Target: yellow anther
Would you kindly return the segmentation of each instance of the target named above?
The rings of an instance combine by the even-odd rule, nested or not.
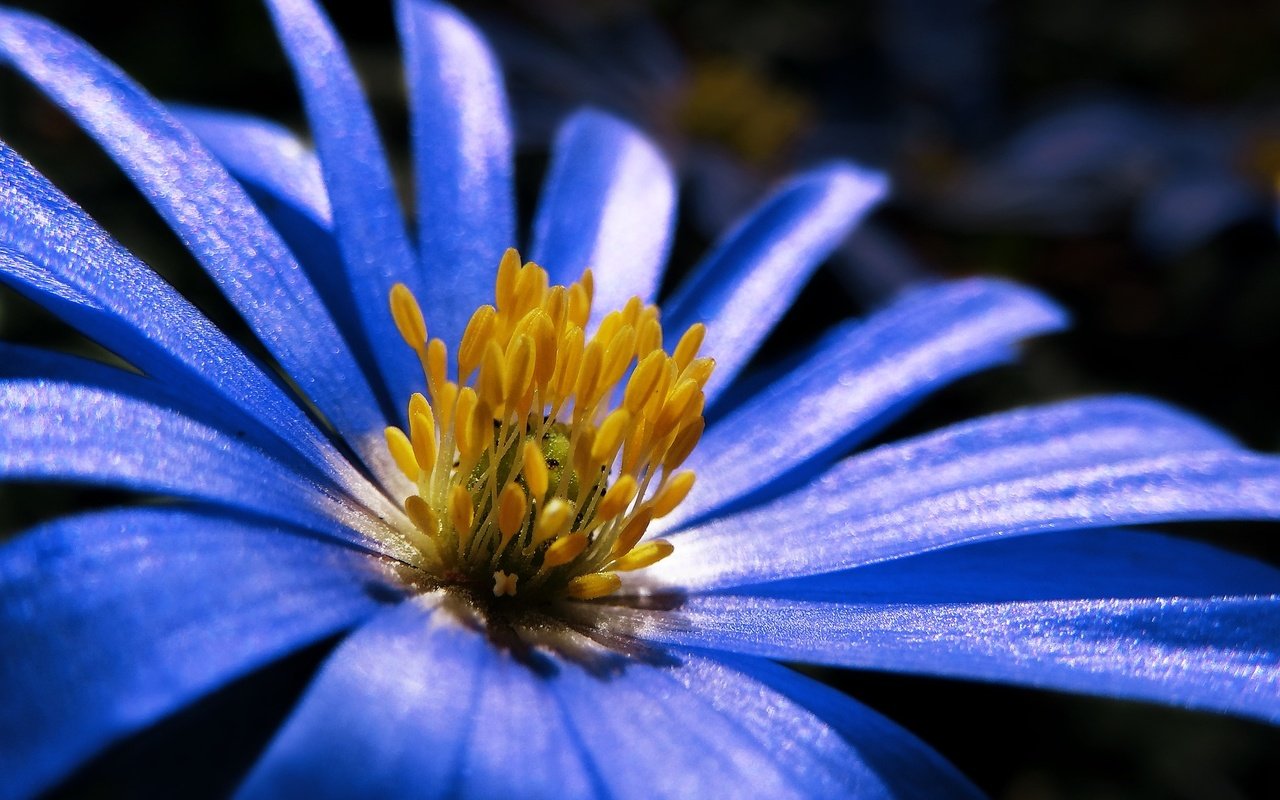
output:
[[[638,323],[642,310],[644,306],[643,301],[639,296],[632,296],[626,303],[622,311],[622,315],[625,323],[634,326]]]
[[[427,344],[426,354],[423,359],[429,390],[434,398],[439,388],[447,379],[447,348],[444,342],[438,338],[433,338]]]
[[[616,574],[609,572],[582,575],[574,578],[567,585],[566,592],[569,597],[580,600],[590,600],[609,595],[621,588],[621,580]]]
[[[568,296],[566,286],[554,286],[549,289],[547,297],[544,303],[544,309],[551,321],[555,331],[561,330],[565,324],[568,305]]]
[[[637,327],[637,336],[636,351],[638,356],[643,357],[653,352],[661,350],[663,342],[663,335],[660,322],[654,317],[642,319]]]
[[[446,381],[434,395],[435,401],[434,408],[438,423],[438,427],[443,431],[447,431],[452,428],[459,395],[459,386],[451,381]]]
[[[620,407],[609,414],[596,432],[591,451],[591,460],[598,465],[609,465],[614,459],[631,424],[632,419],[631,414]]]
[[[695,472],[687,470],[676,474],[665,482],[651,501],[651,506],[654,518],[664,517],[672,512],[687,496],[695,481]]]
[[[466,327],[458,349],[459,379],[465,381],[479,365],[488,342],[493,336],[495,327],[496,309],[488,304],[478,308],[473,314]]]
[[[512,309],[514,316],[522,316],[530,310],[541,305],[547,292],[549,279],[546,271],[539,266],[530,262],[517,274],[515,303]]]
[[[706,328],[703,323],[695,323],[689,327],[681,337],[672,355],[678,369],[682,371],[689,366],[696,356],[705,338]]]
[[[608,345],[619,330],[626,324],[622,312],[617,310],[614,310],[605,315],[602,319],[594,334],[594,338],[600,341],[603,345]]]
[[[602,392],[607,391],[620,380],[625,373],[630,362],[635,353],[636,333],[635,328],[629,325],[625,325],[614,336],[604,354],[602,369],[602,374],[599,387]]]
[[[678,371],[674,362],[668,357],[659,375],[657,383],[644,407],[643,416],[653,423],[659,414],[670,392],[677,381]]]
[[[397,466],[409,480],[416,482],[419,476],[419,465],[415,457],[413,447],[409,439],[401,429],[390,425],[385,430],[385,435],[388,448]]]
[[[700,439],[705,426],[705,420],[701,417],[697,417],[677,435],[662,461],[663,469],[669,473],[679,467],[688,457]]]
[[[630,432],[624,441],[622,451],[621,472],[635,476],[639,472],[642,459],[646,456],[649,448],[648,423],[641,418],[634,421]]]
[[[606,491],[596,511],[596,519],[608,521],[618,516],[635,497],[638,487],[637,482],[633,476],[624,474]]]
[[[434,541],[438,540],[440,536],[439,523],[435,513],[427,502],[416,494],[408,497],[404,503],[405,510],[410,519],[417,528]]]
[[[514,248],[508,248],[504,253],[499,264],[495,284],[495,293],[497,310],[509,311],[514,303],[516,288],[516,279],[521,267],[521,262],[519,254]]]
[[[486,346],[475,387],[477,395],[496,409],[501,408],[504,400],[505,379],[504,374],[506,370],[505,355],[501,347],[496,340],[491,339]]]
[[[529,327],[536,357],[534,374],[538,389],[545,391],[554,374],[557,361],[556,347],[557,343],[556,329],[551,317],[543,310],[533,312],[532,321]]]
[[[585,346],[580,364],[574,391],[577,396],[577,403],[581,405],[575,409],[575,419],[581,414],[588,412],[593,405],[590,398],[594,397],[601,374],[603,355],[603,349],[598,340],[594,339]]]
[[[469,464],[475,463],[491,438],[490,429],[477,421],[477,409],[480,404],[475,392],[471,387],[464,387],[459,393],[455,423],[455,440],[462,460]]]
[[[533,384],[536,357],[533,339],[528,335],[520,334],[511,343],[506,352],[503,373],[503,395],[508,407],[517,406],[526,393],[530,390]],[[521,413],[526,409],[520,408]]]
[[[715,364],[714,359],[704,357],[695,359],[682,371],[682,378],[689,378],[695,381],[700,389],[705,387],[714,369]]]
[[[696,382],[689,378],[684,378],[671,391],[655,419],[653,433],[655,439],[662,440],[683,421],[688,418],[688,411],[696,403],[696,397],[700,390]]]
[[[420,469],[424,472],[429,473],[433,470],[438,452],[434,420],[428,406],[426,413],[412,412],[410,416],[410,439],[413,451]]]
[[[643,508],[629,520],[615,542],[611,554],[615,558],[622,556],[633,549],[646,532],[654,517],[652,511],[647,508]]]
[[[451,525],[457,533],[460,547],[465,547],[470,538],[471,531],[474,520],[474,509],[471,497],[465,486],[456,483],[451,490],[447,502],[447,508]]]
[[[414,413],[426,414],[430,413],[430,406],[425,396],[420,393],[416,392],[411,395],[408,410],[411,418]]]
[[[556,366],[552,381],[552,390],[554,397],[558,400],[566,399],[573,391],[579,374],[579,370],[584,352],[584,331],[576,325],[570,325],[560,335],[556,353]]]
[[[557,539],[548,547],[544,555],[542,569],[549,569],[569,563],[584,551],[588,543],[586,535],[582,533],[573,533]]]
[[[493,573],[494,584],[493,593],[497,598],[505,595],[514,596],[517,594],[518,574],[498,570]]]
[[[523,474],[532,499],[539,502],[546,496],[549,486],[549,476],[545,458],[540,447],[536,441],[530,439],[525,441],[522,454],[522,460]]]
[[[568,299],[567,318],[569,322],[585,329],[590,315],[591,298],[590,293],[580,282],[569,287],[568,292]]]
[[[665,365],[667,358],[661,351],[653,351],[641,359],[628,381],[623,398],[622,406],[634,415],[639,414],[657,384]]]
[[[501,547],[505,547],[511,538],[523,528],[528,507],[524,490],[514,481],[505,486],[499,498],[498,515],[498,526],[502,538]]]
[[[552,498],[538,513],[530,545],[535,547],[543,542],[560,535],[570,522],[574,507],[566,500],[559,498]]]
[[[415,297],[404,283],[396,283],[390,293],[390,306],[393,319],[400,334],[404,340],[413,350],[420,351],[427,341],[427,329],[421,309]]]
[[[611,566],[612,570],[623,571],[630,571],[645,568],[667,557],[673,552],[674,548],[672,544],[664,540],[657,540],[639,546],[617,559]]]
[[[577,442],[571,455],[574,468],[580,477],[589,478],[597,473],[600,468],[591,457],[592,446],[595,438],[595,431],[589,428],[580,431]]]

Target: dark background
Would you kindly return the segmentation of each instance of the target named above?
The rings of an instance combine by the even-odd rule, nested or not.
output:
[[[861,313],[913,275],[999,274],[1040,287],[1072,310],[1074,330],[1028,345],[1022,363],[959,382],[880,437],[883,442],[970,416],[1032,402],[1104,391],[1150,393],[1207,416],[1258,450],[1280,450],[1280,393],[1274,374],[1280,352],[1280,263],[1273,192],[1280,155],[1280,4],[1248,1],[1216,7],[1190,2],[851,3],[823,2],[575,3],[463,5],[484,20],[520,76],[511,80],[524,140],[518,171],[525,224],[542,174],[551,120],[583,99],[612,106],[658,136],[688,179],[674,263],[686,268],[747,196],[792,170],[841,154],[890,170],[898,190],[872,222],[896,247],[869,283],[865,253],[845,253],[820,275],[760,358],[774,360],[841,316]],[[1280,732],[1251,722],[1149,706],[950,681],[845,673],[822,675],[929,741],[995,797],[1280,797]],[[45,14],[84,37],[161,98],[248,109],[302,128],[296,95],[263,10],[252,0],[187,5],[151,0],[43,0],[16,4]],[[227,691],[160,730],[118,747],[66,787],[69,793],[95,795],[158,788],[178,775],[220,792],[219,770],[244,765],[326,650],[322,645]],[[0,78],[0,133],[127,245],[231,330],[244,330],[171,235],[116,170],[55,110],[9,75]],[[404,102],[389,2],[328,4],[368,84],[397,170],[407,183]],[[1096,100],[1121,110],[1088,129],[1115,143],[1087,169],[1038,181],[1000,174],[1001,153],[1063,107]],[[1165,246],[1179,231],[1142,235],[1142,211],[1190,173],[1233,187],[1253,202],[1187,245]],[[0,536],[72,508],[114,503],[114,493],[22,486],[0,489]],[[102,354],[29,304],[0,289],[0,338]],[[1280,563],[1276,526],[1257,524],[1180,525],[1179,532]],[[549,52],[580,66],[581,79],[561,80],[546,67]],[[1025,204],[996,202],[1029,192],[1039,213],[1029,220]],[[1128,109],[1153,123],[1140,130],[1122,124]],[[233,732],[215,748],[204,734],[213,729]],[[1210,151],[1207,167],[1183,151]]]

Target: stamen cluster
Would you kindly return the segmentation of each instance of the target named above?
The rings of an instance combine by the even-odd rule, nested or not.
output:
[[[589,339],[586,334],[593,293],[591,270],[570,286],[549,286],[548,272],[508,249],[497,272],[495,305],[477,308],[466,328],[456,354],[456,382],[451,379],[445,342],[428,336],[423,315],[413,294],[400,283],[391,292],[391,311],[402,337],[419,354],[431,398],[415,393],[408,404],[409,430],[386,428],[387,445],[401,471],[418,487],[403,505],[417,529],[413,535],[427,571],[442,582],[491,587],[495,596],[597,598],[619,589],[618,573],[647,567],[673,552],[669,541],[640,542],[651,522],[669,513],[686,497],[695,480],[692,471],[678,471],[703,433],[704,388],[715,362],[696,356],[706,332],[701,323],[689,327],[670,354],[665,352],[658,308],[634,297],[621,309],[606,314]]]

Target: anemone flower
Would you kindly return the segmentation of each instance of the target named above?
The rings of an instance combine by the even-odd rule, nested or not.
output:
[[[1242,450],[1209,426],[1151,400],[1105,397],[999,414],[843,459],[855,443],[946,381],[1008,357],[1017,339],[1061,326],[1061,312],[1031,291],[978,279],[917,290],[860,323],[839,327],[769,377],[734,380],[814,267],[884,190],[879,177],[837,163],[792,179],[730,231],[658,310],[652,305],[669,241],[675,193],[665,162],[639,133],[598,112],[576,114],[559,134],[524,265],[514,251],[510,132],[500,78],[485,43],[455,10],[421,0],[399,2],[414,135],[417,239],[409,240],[361,88],[327,20],[309,0],[271,0],[268,5],[301,85],[315,150],[260,119],[161,106],[80,41],[33,15],[0,12],[0,54],[79,123],[124,169],[239,311],[287,382],[240,348],[7,147],[0,147],[0,273],[6,283],[127,361],[135,370],[11,345],[0,359],[0,471],[6,478],[100,484],[172,499],[55,519],[0,548],[0,772],[6,797],[45,791],[107,747],[307,644],[340,639],[240,786],[243,796],[971,796],[977,791],[938,755],[879,715],[777,661],[953,676],[1162,702],[1280,720],[1276,571],[1209,547],[1114,525],[1207,518],[1273,518],[1280,514],[1280,463]]]

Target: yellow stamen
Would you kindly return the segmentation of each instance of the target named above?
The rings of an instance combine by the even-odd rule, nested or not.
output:
[[[587,536],[582,533],[573,533],[557,539],[549,546],[545,554],[542,569],[545,570],[566,564],[573,560],[585,550],[587,543]]]
[[[702,323],[695,323],[688,328],[681,338],[672,354],[672,358],[680,371],[686,369],[696,356],[705,338],[706,328]]]
[[[495,324],[496,310],[493,306],[485,305],[478,308],[473,314],[465,329],[458,351],[459,375],[460,380],[468,379],[480,363],[487,344],[492,336]]]
[[[410,415],[410,440],[412,444],[412,450],[421,471],[431,473],[436,461],[437,445],[434,421],[428,406],[425,413],[412,411]]]
[[[510,249],[504,253],[495,279],[495,301],[474,311],[457,345],[458,384],[448,380],[446,343],[429,338],[419,305],[408,290],[398,285],[389,299],[400,335],[419,353],[429,391],[409,398],[407,430],[387,428],[387,447],[401,470],[416,483],[417,493],[405,500],[405,510],[416,529],[404,534],[423,553],[422,568],[444,583],[464,583],[478,590],[492,577],[495,597],[514,596],[519,579],[522,598],[565,597],[588,600],[617,590],[621,583],[617,573],[651,564],[671,551],[668,542],[639,543],[653,520],[671,513],[693,487],[693,472],[675,473],[703,433],[704,388],[715,362],[698,355],[706,329],[696,324],[684,333],[671,356],[664,352],[659,310],[636,296],[601,318],[592,335],[586,335],[595,287],[590,269],[569,286],[549,286],[548,272]]]
[[[566,593],[569,597],[580,600],[590,600],[605,596],[618,590],[621,586],[621,579],[615,574],[610,572],[581,575],[571,580],[567,586]]]
[[[409,480],[417,482],[420,470],[411,442],[404,432],[398,427],[390,426],[385,429],[385,435],[388,448],[397,466]]]
[[[630,475],[624,475],[607,490],[597,509],[597,519],[608,521],[620,514],[635,496],[638,488],[635,478]]]
[[[645,568],[667,557],[673,552],[674,548],[672,544],[664,540],[658,540],[638,546],[619,558],[611,565],[611,569],[618,571],[632,571]]]
[[[404,340],[413,350],[420,351],[426,345],[427,331],[424,317],[415,297],[404,283],[396,283],[390,293],[390,308],[397,329]]]
[[[460,547],[464,547],[469,540],[474,519],[474,508],[470,495],[465,487],[460,484],[455,484],[452,489],[448,499],[448,511],[450,522],[458,536]]]
[[[684,471],[676,474],[667,481],[653,498],[651,506],[654,518],[661,518],[671,513],[687,496],[695,481],[695,473],[691,471]]]
[[[549,477],[545,459],[539,445],[531,439],[525,441],[522,454],[523,473],[532,499],[539,502],[545,497],[549,487]]]

